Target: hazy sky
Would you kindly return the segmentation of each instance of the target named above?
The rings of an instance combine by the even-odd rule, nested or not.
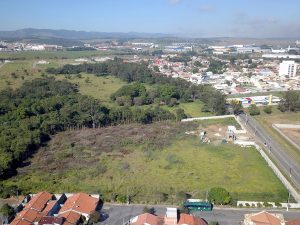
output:
[[[64,29],[111,32],[144,32],[177,34],[183,36],[209,37],[216,36],[253,37],[300,37],[300,0],[0,0],[0,30],[12,30],[24,28],[41,28]]]

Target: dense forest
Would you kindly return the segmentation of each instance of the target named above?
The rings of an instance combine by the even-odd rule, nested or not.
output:
[[[134,122],[145,123],[150,123],[155,121],[179,119],[185,115],[181,112],[176,112],[177,116],[171,113],[158,107],[139,108],[135,107],[118,107],[109,109],[93,98],[79,94],[76,86],[66,81],[57,81],[52,78],[35,79],[30,82],[26,82],[17,90],[8,89],[0,92],[0,178],[4,178],[15,173],[14,169],[38,149],[39,146],[50,139],[51,135],[67,129],[72,129],[85,127],[92,128],[103,126]]]
[[[58,69],[52,68],[47,69],[47,72],[53,74],[78,74],[82,72],[92,74],[99,76],[104,76],[110,74],[130,83],[134,82],[144,84],[157,85],[155,86],[159,87],[146,93],[144,89],[140,94],[139,90],[135,90],[133,94],[129,92],[134,88],[144,88],[140,85],[132,85],[122,89],[112,97],[115,101],[118,97],[121,102],[126,102],[119,105],[125,105],[129,101],[128,96],[132,102],[136,97],[137,102],[144,102],[139,104],[151,103],[155,101],[171,106],[175,103],[180,102],[187,102],[194,101],[198,99],[205,103],[205,110],[210,111],[218,115],[225,114],[225,96],[220,92],[209,85],[196,85],[182,79],[174,79],[155,72],[148,68],[148,63],[126,63],[116,57],[115,59],[102,63],[74,65],[66,65]]]

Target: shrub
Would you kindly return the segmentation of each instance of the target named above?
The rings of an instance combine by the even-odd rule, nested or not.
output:
[[[263,205],[265,207],[271,207],[273,205],[268,203],[269,202],[264,202]]]
[[[225,205],[230,203],[231,199],[231,197],[229,193],[226,189],[220,187],[217,187],[210,189],[209,194],[209,201],[215,203],[213,204],[218,204]]]
[[[243,204],[241,203],[237,206],[239,207],[243,207]]]
[[[282,204],[278,202],[275,202],[275,206],[280,207],[282,207]]]
[[[260,110],[256,105],[252,104],[249,108],[249,114],[252,116],[259,115],[260,114]]]
[[[272,107],[270,106],[265,106],[267,107],[263,107],[265,108],[263,109],[266,114],[271,114],[272,112]]]
[[[257,203],[257,207],[260,208],[262,207],[262,204],[261,203]]]
[[[154,207],[148,208],[146,205],[143,209],[143,213],[148,213],[154,215],[155,215],[156,211]]]
[[[250,204],[249,203],[245,203],[246,208],[247,207],[250,207]]]

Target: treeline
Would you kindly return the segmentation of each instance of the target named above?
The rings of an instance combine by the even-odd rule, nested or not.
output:
[[[283,112],[287,111],[290,112],[296,112],[300,111],[300,91],[294,91],[293,90],[285,92],[283,97],[278,106],[279,110]]]
[[[86,127],[93,128],[110,125],[135,122],[146,123],[150,123],[155,121],[179,119],[178,116],[183,116],[181,111],[176,115],[157,107],[140,108],[132,107],[118,107],[110,109],[102,105],[98,100],[79,94],[76,86],[66,81],[57,81],[52,78],[43,78],[24,83],[19,89],[15,90],[8,89],[0,92],[0,179],[13,174],[14,170],[19,164],[30,156],[42,144],[50,139],[51,135],[64,130]]]
[[[225,97],[220,92],[209,85],[196,85],[182,79],[176,79],[162,75],[162,74],[155,73],[149,68],[147,63],[125,63],[120,59],[116,59],[102,63],[74,65],[66,65],[58,69],[52,68],[47,69],[47,72],[53,74],[78,74],[82,72],[92,74],[99,76],[104,76],[110,74],[119,78],[129,83],[133,82],[149,84],[155,84],[159,87],[151,93],[158,96],[167,104],[175,100],[181,102],[185,102],[194,101],[198,99],[205,103],[205,109],[220,115],[225,113]],[[117,95],[114,97],[120,97],[123,95]],[[140,96],[130,96],[132,97],[142,97]],[[125,87],[122,91],[125,91]]]

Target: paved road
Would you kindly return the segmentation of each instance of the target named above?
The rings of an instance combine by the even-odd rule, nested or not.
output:
[[[242,221],[244,217],[244,214],[253,213],[262,211],[262,209],[241,209],[227,208],[223,209],[217,208],[210,212],[198,212],[192,213],[196,216],[202,218],[208,222],[218,221],[220,225],[235,225]],[[132,205],[128,206],[124,205],[104,205],[102,212],[105,212],[109,214],[109,217],[104,221],[97,225],[122,225],[131,218],[142,213],[143,206],[139,205]],[[282,210],[282,211],[279,210],[275,211],[268,211],[271,212],[282,213],[287,221],[288,220],[300,218],[300,211],[289,211],[289,212]],[[166,207],[160,206],[154,206],[157,215],[165,215],[166,211]]]
[[[293,159],[287,152],[283,150],[281,146],[275,140],[271,138],[260,124],[254,119],[250,116],[244,113],[239,115],[239,118],[245,123],[247,128],[253,132],[258,140],[262,143],[265,144],[265,148],[268,149],[270,155],[276,162],[287,177],[289,176],[294,185],[299,191],[300,189],[300,165],[296,162]]]

